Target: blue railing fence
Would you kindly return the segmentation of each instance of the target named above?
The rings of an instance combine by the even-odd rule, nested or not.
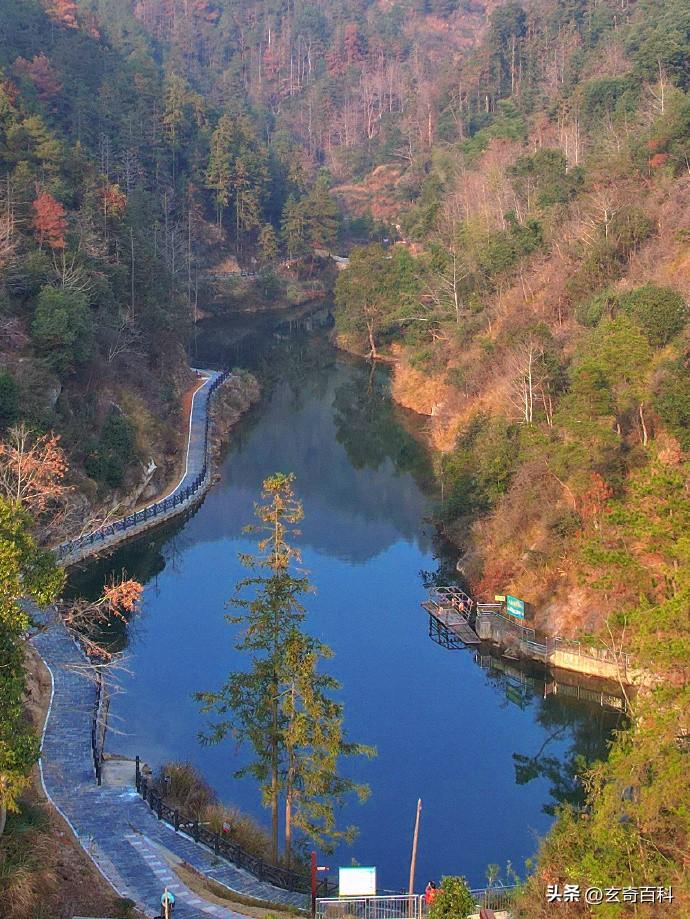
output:
[[[61,544],[54,550],[59,562],[78,553],[83,549],[98,545],[116,534],[138,526],[144,522],[166,514],[174,508],[188,504],[193,500],[206,481],[208,475],[209,427],[209,414],[207,410],[205,421],[204,463],[201,470],[188,485],[169,496],[123,518],[80,537]],[[227,380],[231,373],[229,369],[219,374],[209,387],[207,407],[209,404],[219,386]]]

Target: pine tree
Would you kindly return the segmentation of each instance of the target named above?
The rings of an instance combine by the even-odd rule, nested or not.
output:
[[[234,131],[232,120],[229,115],[223,115],[220,119],[211,139],[209,159],[206,174],[206,186],[214,192],[216,207],[216,216],[218,228],[222,226],[223,214],[230,201],[230,186],[232,175],[230,149]]]
[[[278,255],[278,240],[276,232],[271,224],[265,224],[259,235],[258,241],[260,256],[261,265],[269,265],[277,259]]]
[[[285,640],[304,618],[305,613],[300,598],[311,589],[307,578],[291,573],[292,564],[301,562],[300,552],[287,541],[303,517],[302,504],[293,496],[294,475],[277,474],[264,480],[262,494],[265,503],[255,505],[255,512],[260,524],[246,529],[263,534],[258,543],[259,555],[241,555],[243,565],[258,573],[240,581],[232,605],[244,611],[242,615],[227,617],[231,622],[245,626],[243,636],[236,648],[252,653],[252,670],[247,674],[232,674],[219,693],[197,693],[203,711],[216,713],[224,716],[204,738],[208,742],[219,742],[231,731],[252,746],[255,758],[252,764],[239,774],[249,772],[260,780],[264,803],[270,807],[272,816],[272,847],[274,860],[278,853],[281,741],[282,727],[280,719],[280,678]],[[251,600],[240,596],[247,588],[255,591]]]
[[[305,229],[304,206],[291,195],[287,200],[283,209],[281,225],[281,232],[290,260],[299,257],[305,251]]]
[[[329,192],[326,181],[320,178],[305,202],[304,207],[306,236],[312,249],[324,249],[330,251],[336,242],[338,227],[338,207]]]
[[[341,756],[362,755],[375,756],[374,748],[346,742],[343,728],[343,706],[329,695],[340,688],[338,681],[318,670],[319,662],[333,657],[332,649],[315,639],[294,629],[285,644],[283,663],[285,687],[281,694],[284,726],[285,764],[284,777],[285,799],[285,856],[289,866],[292,860],[293,828],[297,828],[326,851],[331,851],[337,841],[353,842],[357,831],[354,825],[340,831],[336,825],[336,808],[342,804],[346,795],[355,792],[362,802],[369,796],[369,788],[338,775],[338,761]]]
[[[302,506],[293,493],[294,475],[276,474],[263,481],[263,503],[255,506],[260,525],[246,528],[260,534],[258,555],[241,555],[242,563],[258,573],[239,582],[232,604],[243,612],[226,618],[244,629],[236,647],[251,654],[251,669],[232,673],[219,691],[196,693],[203,711],[219,717],[202,737],[202,742],[218,743],[230,734],[237,741],[251,746],[253,760],[235,775],[252,775],[259,782],[264,803],[272,812],[272,858],[278,856],[279,806],[282,797],[285,805],[285,852],[289,863],[292,856],[294,827],[328,848],[338,839],[353,839],[355,828],[339,831],[335,824],[335,810],[348,792],[355,792],[364,800],[369,790],[337,775],[338,758],[342,755],[373,754],[373,750],[344,740],[341,705],[331,700],[329,693],[339,688],[336,680],[318,671],[319,661],[333,656],[329,648],[302,632],[300,627],[306,615],[300,598],[312,589],[306,575],[292,572],[301,562],[300,552],[289,542],[303,516]],[[247,588],[254,592],[250,600],[242,595]]]

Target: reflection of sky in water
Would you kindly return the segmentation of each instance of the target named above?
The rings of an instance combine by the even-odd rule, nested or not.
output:
[[[550,824],[542,809],[549,798],[549,782],[543,778],[516,787],[512,753],[535,754],[555,727],[536,720],[562,719],[553,705],[546,719],[539,700],[521,708],[508,702],[504,688],[489,681],[467,652],[449,652],[430,641],[419,603],[424,593],[419,571],[437,568],[421,522],[428,506],[411,473],[398,473],[391,459],[377,460],[378,468],[353,468],[343,442],[361,465],[360,418],[334,423],[333,400],[347,382],[362,377],[358,369],[346,363],[320,375],[317,387],[303,386],[297,401],[287,385],[278,386],[270,403],[237,433],[220,482],[185,528],[165,545],[166,568],[147,585],[143,612],[130,631],[130,674],[111,708],[118,727],[127,733],[110,737],[109,749],[142,756],[154,765],[171,758],[195,762],[223,797],[266,819],[252,782],[231,777],[244,760],[231,744],[201,748],[196,738],[204,723],[191,696],[195,690],[217,688],[229,672],[246,664],[233,647],[234,628],[224,620],[224,603],[244,572],[237,559],[237,552],[255,549],[241,528],[250,521],[263,477],[277,470],[294,471],[306,511],[299,542],[317,592],[309,600],[308,628],[332,647],[337,657],[327,665],[343,685],[347,730],[353,739],[378,746],[378,758],[347,763],[348,773],[371,786],[372,796],[365,805],[348,804],[342,822],[360,826],[358,842],[328,858],[328,864],[376,864],[383,888],[405,887],[412,827],[417,797],[424,799],[417,881],[423,884],[446,873],[465,873],[474,885],[482,884],[487,863],[512,861],[517,867],[536,850],[536,839]],[[547,745],[548,754],[562,759],[573,745],[572,730],[567,727]],[[112,567],[136,571],[131,546],[115,557]]]

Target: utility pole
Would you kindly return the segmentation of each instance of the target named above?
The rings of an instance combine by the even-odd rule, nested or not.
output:
[[[418,842],[420,819],[422,804],[422,800],[418,799],[413,840],[411,862],[409,880],[409,896],[413,898],[414,892],[414,884],[416,865]]]

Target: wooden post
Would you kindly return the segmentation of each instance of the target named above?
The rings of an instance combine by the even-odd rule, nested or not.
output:
[[[409,880],[409,896],[414,897],[414,885],[418,843],[420,819],[422,804],[422,800],[418,799],[414,832]]]
[[[312,851],[311,856],[311,913],[312,917],[315,917],[316,911],[317,887],[317,857],[316,852]]]

